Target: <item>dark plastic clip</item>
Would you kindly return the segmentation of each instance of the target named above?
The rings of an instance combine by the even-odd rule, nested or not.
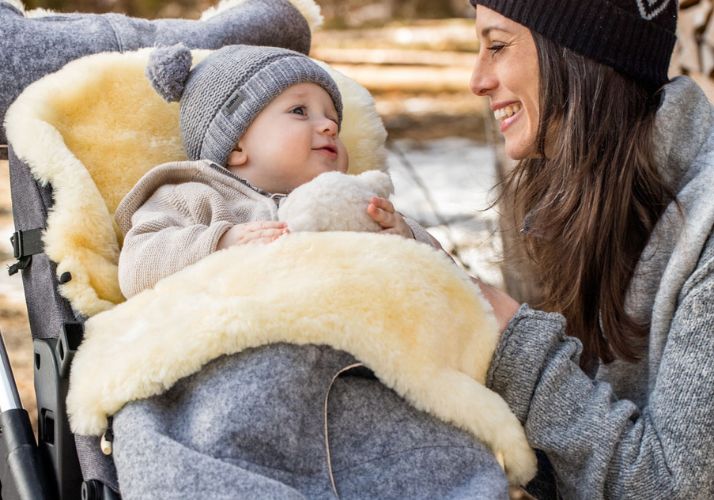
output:
[[[65,322],[61,330],[55,347],[58,363],[59,373],[62,378],[67,378],[69,374],[69,369],[75,353],[83,338],[84,332],[84,327],[82,322]]]
[[[8,274],[13,275],[22,269],[26,269],[31,264],[32,256],[43,252],[42,231],[42,227],[24,231],[16,231],[10,239],[13,249],[13,254],[18,262],[8,267]]]

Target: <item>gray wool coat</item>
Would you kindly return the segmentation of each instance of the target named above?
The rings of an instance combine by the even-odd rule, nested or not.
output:
[[[48,15],[43,17],[28,17],[9,3],[0,0],[0,123],[4,122],[5,113],[12,102],[28,85],[47,74],[57,71],[68,62],[86,55],[102,52],[130,51],[145,47],[173,45],[180,42],[192,49],[215,49],[231,44],[269,45],[291,49],[307,54],[310,48],[311,32],[307,22],[295,7],[286,0],[246,0],[238,6],[227,9],[204,21],[175,19],[148,20],[117,14],[90,14],[84,13]],[[4,127],[0,127],[0,144],[7,144]]]
[[[670,205],[656,226],[636,268],[625,305],[636,320],[650,324],[648,351],[640,363],[618,361],[600,366],[594,381],[578,368],[581,342],[565,335],[565,322],[561,315],[536,311],[524,305],[506,329],[492,361],[486,385],[501,395],[524,424],[530,445],[545,452],[553,466],[559,495],[568,499],[626,498],[655,500],[714,499],[714,108],[695,82],[683,76],[665,86],[663,103],[657,113],[656,124],[658,136],[656,158],[665,178],[673,189],[684,214],[683,220],[675,204]]]

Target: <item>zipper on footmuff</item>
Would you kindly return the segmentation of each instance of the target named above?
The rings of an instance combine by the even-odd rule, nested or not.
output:
[[[108,456],[112,454],[113,450],[113,439],[114,439],[112,426],[113,422],[113,417],[109,416],[107,420],[107,427],[104,433],[101,438],[100,443],[100,447],[103,454]]]
[[[372,379],[376,379],[374,372],[361,362],[357,362],[344,367],[334,374],[326,390],[323,403],[323,426],[325,454],[327,470],[333,494],[339,500],[340,497],[333,471],[329,436],[328,415],[329,411],[329,399],[330,393],[337,379],[344,376],[352,375],[364,378]]]

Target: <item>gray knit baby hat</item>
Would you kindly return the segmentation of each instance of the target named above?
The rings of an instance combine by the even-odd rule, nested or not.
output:
[[[158,48],[151,53],[146,71],[146,75],[157,92],[168,101],[180,101],[180,126],[184,149],[190,160],[208,159],[224,167],[230,153],[259,112],[288,87],[301,83],[314,83],[325,89],[333,100],[340,124],[342,119],[342,101],[337,85],[327,72],[304,54],[282,48],[240,45],[226,46],[212,53],[191,70],[191,51],[181,44]]]

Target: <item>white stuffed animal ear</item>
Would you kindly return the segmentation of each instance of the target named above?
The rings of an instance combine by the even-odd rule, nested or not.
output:
[[[382,228],[367,214],[367,208],[373,196],[388,198],[393,191],[392,181],[386,173],[377,171],[369,171],[356,176],[334,172],[323,173],[311,181],[295,189],[281,202],[278,212],[278,220],[286,222],[290,231],[363,231],[378,232]]]
[[[384,172],[376,170],[371,170],[362,173],[356,177],[365,184],[365,186],[369,189],[373,190],[376,196],[387,199],[394,193],[394,188],[390,176]]]

